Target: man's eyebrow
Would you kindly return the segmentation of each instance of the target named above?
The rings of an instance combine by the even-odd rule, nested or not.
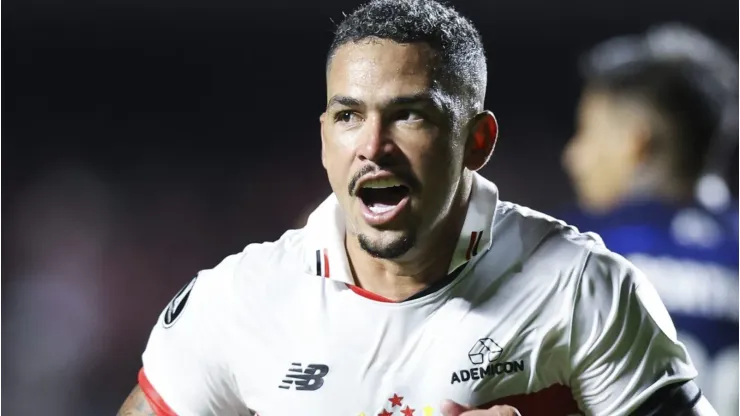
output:
[[[434,95],[427,92],[421,92],[419,93],[405,96],[401,96],[395,97],[387,102],[387,106],[399,106],[419,104],[431,104],[437,107],[442,108],[442,103],[435,99]]]
[[[383,107],[397,107],[417,105],[426,105],[434,108],[441,112],[450,112],[449,104],[443,95],[430,91],[423,91],[419,93],[394,97],[383,104]],[[328,100],[327,109],[335,105],[353,108],[361,107],[365,105],[363,101],[352,97],[340,95],[334,95]]]
[[[358,107],[363,105],[362,101],[351,97],[339,95],[333,95],[327,103],[327,108],[328,108],[334,105],[339,105],[349,107]]]

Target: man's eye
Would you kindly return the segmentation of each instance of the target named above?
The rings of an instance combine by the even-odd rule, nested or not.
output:
[[[396,119],[400,121],[411,122],[415,122],[424,120],[423,115],[419,112],[411,110],[403,110],[398,113]]]
[[[354,112],[347,110],[343,111],[341,111],[336,113],[334,117],[337,122],[349,123],[357,121],[357,116]]]

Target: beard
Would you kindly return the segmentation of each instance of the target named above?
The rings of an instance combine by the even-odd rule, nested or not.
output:
[[[411,232],[411,234],[393,238],[391,242],[384,239],[373,240],[365,234],[358,234],[358,240],[359,244],[362,249],[373,257],[381,259],[396,259],[407,253],[415,244],[415,234]]]

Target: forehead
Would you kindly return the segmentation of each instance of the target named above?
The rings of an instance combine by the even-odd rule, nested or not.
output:
[[[388,40],[370,38],[357,42],[351,42],[339,47],[330,62],[327,73],[327,81],[328,97],[340,94],[366,99],[373,97],[380,99],[401,94],[417,93],[434,88],[433,76],[436,62],[436,54],[430,46],[424,43],[401,44]]]

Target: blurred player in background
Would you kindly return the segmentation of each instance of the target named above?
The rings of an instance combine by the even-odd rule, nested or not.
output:
[[[737,59],[702,34],[681,25],[665,25],[649,31],[645,35],[612,39],[594,48],[582,61],[585,84],[577,114],[577,131],[563,152],[563,163],[572,180],[581,210],[562,217],[585,231],[597,232],[611,249],[624,255],[648,275],[673,318],[679,334],[699,371],[699,383],[720,415],[738,415],[738,212],[721,177],[737,145]]]

